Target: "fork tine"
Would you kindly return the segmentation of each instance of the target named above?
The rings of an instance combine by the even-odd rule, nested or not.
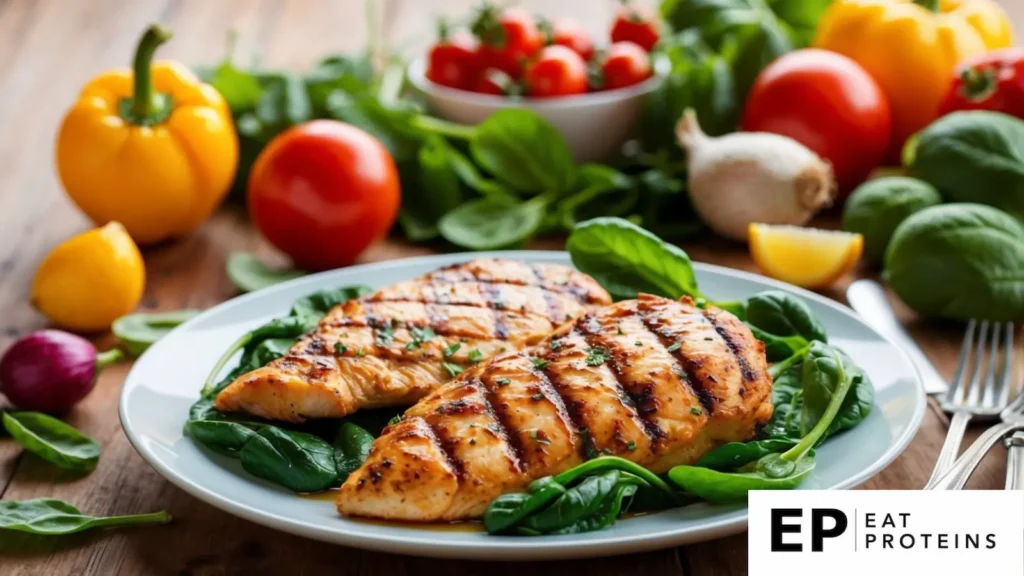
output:
[[[986,365],[986,359],[985,354],[988,337],[989,326],[989,322],[986,320],[981,323],[979,331],[978,345],[975,352],[975,358],[973,374],[971,379],[967,404],[974,406],[980,406],[981,389],[983,386],[983,371]]]
[[[997,400],[997,406],[1006,406],[1013,390],[1014,362],[1015,353],[1014,340],[1014,331],[1015,327],[1013,322],[1007,322],[1005,326],[1004,334],[1003,361],[1000,373],[999,392]]]
[[[962,343],[957,365],[950,384],[946,394],[946,403],[951,405],[962,401],[965,395],[965,381],[964,374],[966,370],[971,352],[976,326],[976,321],[972,319],[967,326]]]
[[[1002,377],[1003,364],[1000,360],[1005,358],[1000,345],[1002,328],[1002,323],[995,321],[992,325],[992,332],[987,365],[984,378],[984,384],[982,405],[987,408],[995,408],[996,397],[999,395],[1002,382],[1002,378],[997,379],[997,371]]]

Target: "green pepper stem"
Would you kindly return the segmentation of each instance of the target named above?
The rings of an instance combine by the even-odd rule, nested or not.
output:
[[[134,84],[130,112],[133,120],[137,122],[155,115],[159,112],[159,105],[152,85],[151,72],[151,63],[157,47],[169,40],[172,33],[165,27],[159,24],[152,24],[146,31],[140,40],[136,51],[133,65],[134,73]]]
[[[113,348],[104,352],[100,352],[96,354],[96,372],[98,373],[108,366],[119,361],[124,358],[124,354],[119,348]]]
[[[417,127],[426,131],[437,134],[458,139],[467,140],[471,138],[475,132],[475,127],[463,125],[443,120],[425,115],[419,115],[413,119],[413,124]]]
[[[939,0],[914,0],[914,3],[932,12],[936,13],[940,12]]]

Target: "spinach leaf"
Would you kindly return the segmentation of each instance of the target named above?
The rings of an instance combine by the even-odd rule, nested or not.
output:
[[[559,195],[571,191],[575,181],[575,168],[570,150],[562,135],[552,124],[535,112],[520,108],[505,108],[493,114],[476,127],[470,140],[470,153],[476,162],[502,182],[521,192],[537,194],[544,192]]]
[[[204,419],[196,421],[190,421],[186,425],[188,435],[201,444],[217,452],[230,457],[238,458],[245,445],[256,433],[250,425],[227,420],[214,420]]]
[[[685,295],[697,298],[704,298],[697,288],[697,282],[690,259],[683,250],[673,245],[667,244],[651,233],[625,220],[618,218],[596,218],[577,225],[568,238],[566,246],[575,266],[581,271],[592,276],[618,300],[634,298],[641,292],[653,294],[675,299]]]
[[[296,300],[291,309],[291,316],[314,318],[317,322],[329,311],[336,306],[372,293],[373,289],[364,285],[351,285],[337,288],[319,291]]]
[[[462,202],[461,181],[453,160],[455,152],[441,136],[431,135],[424,142],[418,153],[418,168],[415,176],[418,186],[403,188],[402,207],[400,222],[407,237],[414,242],[428,240],[438,236],[437,222],[441,217],[458,207]]]
[[[514,533],[526,535],[572,533],[601,529],[612,524],[619,514],[627,509],[632,497],[642,490],[647,491],[645,499],[663,508],[681,503],[680,498],[665,481],[639,465],[621,458],[603,456],[590,460],[554,477],[545,477],[532,482],[525,493],[508,493],[492,501],[484,515],[484,526],[490,534]]]
[[[697,466],[723,471],[736,469],[770,454],[782,452],[791,448],[796,444],[796,440],[785,438],[770,438],[749,442],[730,442],[705,455],[697,462]]]
[[[851,376],[844,371],[844,364],[838,352],[825,344],[817,342],[812,345],[815,357],[809,352],[805,363],[823,364],[824,353],[830,353],[832,360],[834,386],[828,402],[813,428],[805,432],[799,442],[782,454],[771,453],[745,465],[734,472],[722,472],[698,466],[678,466],[670,469],[668,476],[671,481],[684,491],[713,502],[744,501],[751,490],[791,489],[796,487],[810,474],[814,467],[813,447],[821,442],[832,425],[843,404],[852,382]]]
[[[338,479],[342,482],[364,462],[368,455],[375,437],[364,429],[350,422],[345,422],[339,429],[334,442],[334,457]]]
[[[24,501],[6,500],[0,501],[0,531],[6,530],[41,535],[62,535],[75,533],[95,528],[155,524],[165,524],[171,521],[170,513],[163,511],[147,514],[105,517],[96,517],[82,514],[76,507],[60,500],[48,498],[38,498]]]
[[[482,198],[466,203],[442,217],[438,225],[441,235],[447,240],[458,246],[475,250],[487,250],[507,247],[529,239],[537,232],[544,218],[547,201],[542,197],[537,197],[525,202],[503,198]]]
[[[184,309],[176,311],[152,313],[137,313],[119,317],[111,324],[111,331],[122,343],[126,351],[133,356],[138,357],[150,346],[170,332],[174,328],[200,313],[199,310]]]
[[[800,299],[783,291],[772,290],[759,293],[748,299],[746,309],[746,321],[767,333],[777,336],[800,336],[806,341],[815,341],[827,342],[827,335],[824,327],[806,304]]]
[[[858,186],[846,200],[842,215],[842,229],[849,232],[860,233],[863,237],[865,259],[878,266],[883,263],[886,250],[896,228],[909,216],[921,210],[942,203],[942,198],[938,191],[929,183],[914,178],[899,176],[892,176],[872,179]]]
[[[23,448],[60,468],[90,473],[97,465],[100,455],[100,447],[96,442],[75,428],[53,417],[37,412],[5,412],[2,416],[4,427]]]
[[[765,343],[765,351],[768,362],[777,362],[789,358],[808,345],[808,342],[803,337],[798,335],[790,336],[777,336],[764,331],[747,321],[747,324],[755,338]]]
[[[904,151],[904,163],[918,176],[935,186],[947,201],[980,203],[993,206],[1019,218],[1024,218],[1024,121],[1002,113],[987,111],[962,111],[944,116],[927,127],[909,142]]]
[[[250,292],[258,290],[283,282],[304,276],[306,272],[294,269],[272,269],[252,253],[236,252],[229,255],[226,264],[226,274],[241,292]]]
[[[334,448],[324,440],[314,435],[282,429],[275,426],[269,426],[260,430],[246,442],[240,451],[239,456],[243,468],[249,473],[281,485],[298,492],[315,492],[323,490],[337,483],[338,473],[334,458]]]
[[[907,305],[923,316],[965,320],[976,318],[997,321],[1010,321],[1024,318],[1024,232],[1024,226],[1009,215],[994,208],[978,204],[958,204],[954,203],[927,208],[910,216],[897,227],[887,250],[884,276],[892,288]]]

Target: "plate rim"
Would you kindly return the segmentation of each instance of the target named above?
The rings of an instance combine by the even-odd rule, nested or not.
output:
[[[134,450],[162,477],[195,498],[228,513],[261,525],[311,539],[368,550],[426,557],[515,561],[566,559],[627,554],[715,539],[744,532],[747,528],[748,508],[726,512],[721,518],[704,520],[705,525],[699,530],[684,532],[665,530],[651,534],[618,535],[604,538],[597,536],[582,542],[567,543],[559,539],[528,539],[494,536],[478,541],[448,543],[429,537],[430,531],[424,530],[424,536],[363,534],[327,528],[301,519],[269,513],[205,488],[168,466],[147,448],[130,421],[126,392],[138,365],[137,359],[125,377],[119,397],[118,412],[121,426]],[[837,311],[866,328],[897,351],[914,374],[915,406],[906,429],[871,466],[826,489],[843,490],[855,487],[880,473],[905,450],[916,435],[922,423],[927,403],[921,373],[908,355],[887,336],[869,325],[850,308],[826,296],[755,273],[709,263],[692,262],[695,269],[757,282],[813,300]],[[548,250],[513,250],[509,251],[464,252],[409,257],[357,265],[308,275],[220,302],[173,329],[171,333],[186,330],[225,307],[287,290],[296,284],[311,283],[341,271],[370,273],[415,264],[427,264],[438,261],[450,264],[459,259],[498,258],[543,261],[572,262],[568,252]],[[529,547],[528,553],[520,556],[525,546]],[[159,341],[150,350],[161,346]]]

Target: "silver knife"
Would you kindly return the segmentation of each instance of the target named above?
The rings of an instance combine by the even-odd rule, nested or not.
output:
[[[905,330],[889,304],[883,286],[872,280],[857,280],[848,287],[847,298],[850,306],[871,326],[894,341],[910,358],[922,376],[925,394],[941,394],[947,392],[948,384],[909,334]]]

